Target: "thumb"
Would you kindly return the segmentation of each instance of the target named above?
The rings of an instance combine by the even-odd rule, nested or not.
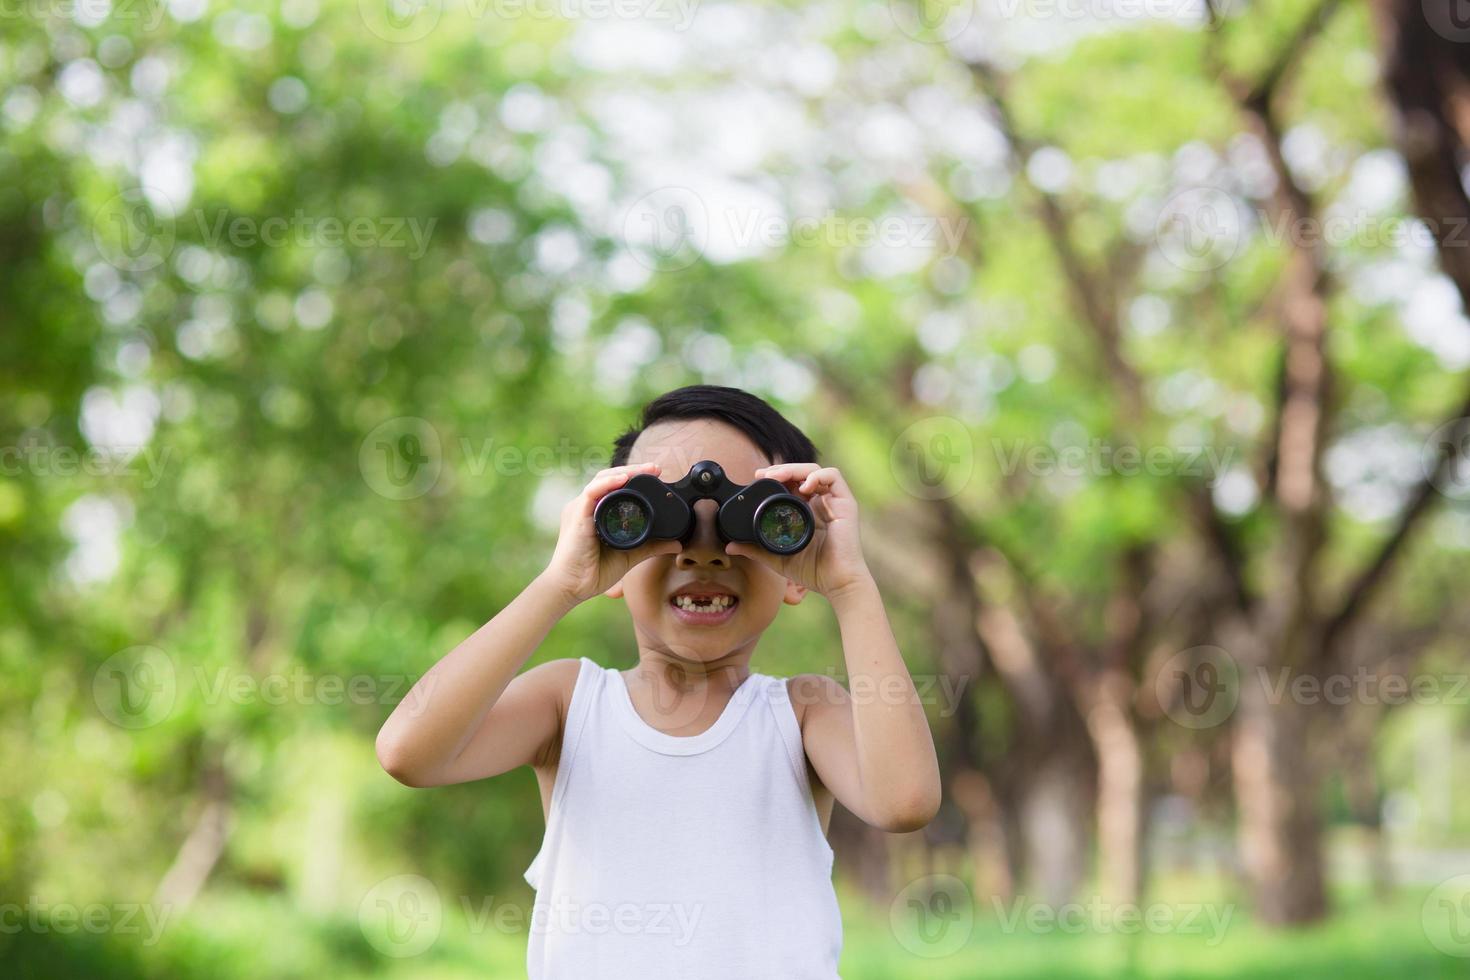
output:
[[[682,545],[678,540],[670,539],[668,540],[656,540],[640,547],[633,552],[630,564],[636,564],[646,559],[661,555],[670,555],[679,553],[682,549]]]
[[[728,554],[768,563],[770,556],[765,550],[747,542],[732,542],[728,542],[724,550]]]

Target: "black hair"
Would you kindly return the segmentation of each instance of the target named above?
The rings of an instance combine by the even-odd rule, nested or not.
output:
[[[616,466],[626,464],[635,441],[644,430],[657,423],[672,420],[714,419],[725,422],[745,434],[771,462],[818,462],[818,451],[806,435],[764,400],[739,388],[711,385],[691,385],[665,393],[643,407],[639,421],[616,439],[610,465]]]

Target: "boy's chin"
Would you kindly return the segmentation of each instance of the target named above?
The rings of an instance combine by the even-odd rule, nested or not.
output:
[[[737,616],[719,625],[702,625],[692,626],[683,624],[672,614],[667,614],[657,621],[648,632],[655,636],[663,647],[677,657],[692,662],[713,662],[727,656],[735,649],[743,645],[747,638],[745,630],[740,627]]]

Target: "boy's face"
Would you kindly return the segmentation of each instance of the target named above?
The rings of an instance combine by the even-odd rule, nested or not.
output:
[[[714,524],[719,504],[707,498],[694,503],[694,532],[679,554],[655,556],[636,565],[606,594],[625,598],[642,646],[651,646],[687,660],[708,663],[751,646],[774,619],[782,603],[797,605],[806,591],[758,561],[726,554]],[[641,433],[630,451],[629,463],[658,462],[662,468],[657,478],[670,483],[680,480],[694,463],[708,458],[721,466],[731,482],[741,485],[754,481],[754,470],[772,463],[740,430],[716,419],[656,423]]]

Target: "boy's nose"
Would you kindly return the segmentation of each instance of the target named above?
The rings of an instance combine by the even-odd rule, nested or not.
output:
[[[716,517],[719,505],[713,500],[697,500],[693,506],[694,516],[694,528],[689,540],[675,557],[676,568],[690,568],[702,565],[728,569],[732,564],[731,556],[726,554],[716,528]]]

